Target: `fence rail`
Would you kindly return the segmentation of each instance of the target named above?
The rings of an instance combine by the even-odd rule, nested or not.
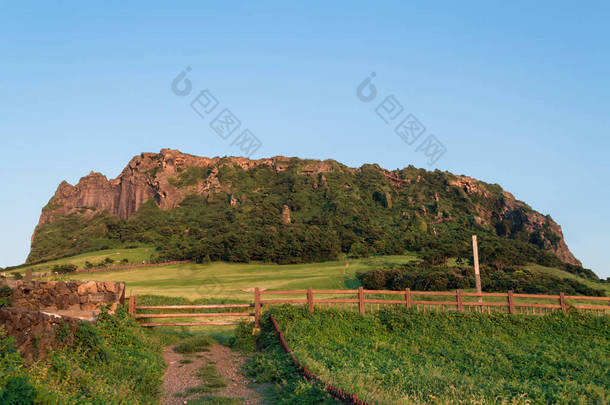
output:
[[[206,312],[186,313],[182,312],[162,313],[138,313],[138,310],[190,310],[219,309],[230,310],[238,308],[251,308],[255,305],[251,303],[245,304],[214,304],[192,305],[137,305],[137,296],[129,296],[129,313],[137,319],[152,319],[197,318],[206,318],[221,319],[217,321],[205,320],[206,321],[185,322],[151,322],[141,323],[140,326],[145,327],[170,326],[193,326],[216,325],[234,325],[239,324],[242,319],[250,319],[255,316],[255,312]],[[235,320],[226,320],[223,318],[239,318]]]
[[[274,305],[285,304],[306,304],[309,310],[313,312],[317,308],[341,307],[348,309],[358,310],[362,314],[371,313],[384,307],[394,305],[402,305],[409,309],[425,312],[430,311],[448,311],[493,313],[500,312],[515,314],[541,315],[559,310],[566,311],[570,308],[589,311],[594,311],[597,315],[607,314],[610,310],[610,297],[567,296],[562,293],[557,295],[526,294],[509,292],[505,293],[487,293],[465,292],[458,290],[454,292],[446,291],[441,292],[433,291],[415,291],[408,288],[403,291],[375,290],[366,290],[362,288],[355,290],[314,290],[310,287],[306,290],[282,291],[265,291],[255,288],[255,321],[257,325],[262,311]],[[280,298],[267,299],[263,297],[273,295],[305,295],[305,298]],[[355,298],[317,298],[321,295],[355,295]],[[598,305],[585,305],[577,301],[593,302],[598,301]]]
[[[600,315],[610,314],[610,297],[570,296],[562,294],[556,295],[526,294],[509,291],[505,293],[486,293],[464,292],[458,289],[454,292],[414,291],[408,288],[403,291],[375,290],[366,290],[362,288],[355,290],[313,290],[311,287],[305,290],[284,290],[268,291],[254,288],[254,303],[190,305],[137,305],[136,295],[129,298],[129,312],[138,319],[205,318],[221,318],[217,321],[193,322],[142,323],[141,326],[234,325],[241,320],[254,318],[255,324],[258,328],[261,313],[270,307],[283,304],[304,305],[312,312],[316,309],[336,307],[355,310],[362,314],[375,312],[386,306],[399,305],[414,310],[424,312],[430,311],[441,312],[447,311],[541,315],[557,311],[566,311],[571,308],[586,311],[590,311]],[[138,313],[138,310],[194,310],[215,309],[231,311],[238,308],[254,308],[254,312],[204,312]],[[351,294],[355,297],[345,297]],[[233,320],[223,318],[238,318]]]

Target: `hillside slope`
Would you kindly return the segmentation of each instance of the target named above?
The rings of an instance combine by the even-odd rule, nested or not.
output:
[[[323,161],[281,157],[256,160],[235,157],[219,158],[198,157],[163,148],[160,153],[144,153],[133,158],[117,178],[109,180],[100,173],[90,173],[73,186],[64,181],[44,209],[34,233],[28,262],[32,263],[89,251],[141,243],[153,244],[159,248],[161,258],[188,258],[200,261],[213,260],[241,261],[260,260],[282,263],[318,261],[332,259],[343,253],[358,257],[370,254],[399,254],[406,250],[437,253],[443,256],[468,258],[471,233],[480,235],[483,260],[495,265],[533,263],[581,267],[565,243],[561,228],[551,217],[540,214],[498,186],[445,172],[431,172],[411,166],[391,172],[374,165],[351,168],[331,160]]]

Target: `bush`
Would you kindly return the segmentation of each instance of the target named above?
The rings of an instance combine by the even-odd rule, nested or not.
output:
[[[230,343],[232,348],[241,351],[245,353],[253,353],[256,349],[256,337],[254,333],[254,323],[249,323],[243,322],[238,325],[235,331],[235,335],[232,339]]]
[[[85,355],[88,358],[97,361],[104,361],[108,359],[108,355],[105,351],[103,341],[95,327],[85,322],[81,322],[77,327],[75,333],[75,342]]]
[[[74,345],[50,352],[46,360],[39,360],[27,368],[23,366],[21,357],[14,347],[14,342],[0,329],[0,404],[86,404],[99,405],[111,403],[115,404],[146,404],[159,403],[164,365],[160,350],[160,343],[143,331],[127,313],[123,306],[119,306],[114,316],[104,310],[99,316],[97,326],[83,323],[76,327]]]
[[[11,288],[6,285],[2,285],[1,287],[0,285],[0,307],[5,307],[11,306],[12,296],[12,292]]]
[[[34,404],[35,395],[36,395],[33,385],[30,383],[28,378],[24,376],[20,376],[16,377],[12,376],[7,379],[4,386],[0,391],[0,403],[6,405],[21,405]]]
[[[60,274],[65,274],[70,273],[76,271],[77,267],[76,265],[70,264],[61,264],[59,265],[54,265],[52,268],[52,272]]]
[[[400,291],[408,288],[421,291],[441,291],[474,288],[474,270],[470,267],[461,267],[437,266],[424,263],[410,263],[390,268],[374,270],[357,275],[364,287],[368,289],[383,289]],[[508,267],[498,270],[493,269],[487,266],[481,266],[481,277],[482,289],[487,292],[505,292],[509,290],[519,293],[559,294],[561,292],[571,295],[605,296],[605,292],[600,289],[594,289],[577,280],[560,277],[532,270]]]

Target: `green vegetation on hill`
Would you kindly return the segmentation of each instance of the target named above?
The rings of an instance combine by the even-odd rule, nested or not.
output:
[[[311,286],[316,289],[335,289],[356,288],[360,285],[355,273],[382,267],[404,263],[417,259],[415,255],[402,255],[364,258],[349,260],[349,268],[345,267],[344,261],[303,264],[279,265],[271,263],[237,263],[215,262],[205,264],[189,263],[176,264],[167,266],[103,272],[70,274],[60,279],[81,280],[105,280],[126,282],[127,295],[135,294],[140,295],[151,294],[193,299],[202,298],[229,298],[233,300],[253,301],[253,287],[280,290],[299,290]]]
[[[379,269],[357,274],[363,285],[366,289],[394,290],[401,291],[407,288],[422,291],[439,291],[475,288],[473,267],[438,265],[432,265],[424,263],[410,263],[385,269]],[[484,265],[481,269],[481,281],[483,292],[504,292],[511,290],[517,293],[544,294],[558,294],[562,292],[569,295],[605,296],[605,289],[601,288],[602,284],[593,282],[576,276],[568,277],[563,277],[547,272],[526,268],[516,268],[506,267],[496,270]]]
[[[316,374],[347,391],[378,404],[429,403],[478,403],[485,404],[508,403],[607,403],[610,397],[609,373],[610,318],[578,313],[557,313],[541,317],[452,313],[415,313],[403,309],[385,310],[372,316],[362,316],[356,313],[337,310],[317,310],[312,314],[303,309],[285,306],[272,311],[296,357]],[[273,356],[263,355],[254,356],[249,369],[270,369],[263,364],[273,361]],[[275,340],[270,323],[267,319],[263,324],[263,341]]]
[[[592,271],[562,263],[552,252],[562,242],[559,228],[550,217],[544,217],[522,203],[508,198],[498,185],[472,181],[472,185],[460,186],[460,178],[445,172],[430,172],[410,166],[392,173],[405,181],[400,187],[394,186],[378,165],[365,165],[358,169],[351,169],[333,161],[323,162],[333,170],[315,174],[301,173],[311,162],[292,158],[284,171],[277,172],[264,164],[246,171],[236,165],[218,163],[217,186],[212,192],[188,195],[175,209],[161,210],[152,198],[126,221],[104,211],[91,217],[77,213],[58,217],[36,229],[28,262],[35,262],[83,252],[136,244],[152,245],[157,248],[156,260],[189,259],[204,263],[210,261],[296,263],[323,262],[347,255],[354,258],[372,255],[398,255],[408,250],[423,255],[436,255],[441,260],[451,257],[467,260],[471,253],[470,241],[473,233],[479,234],[482,262],[499,269],[506,266],[520,266],[530,263],[563,268],[567,271],[596,279]],[[187,167],[169,182],[179,190],[202,183],[211,172],[211,168]],[[283,223],[282,218],[283,206],[289,207],[291,223]],[[51,212],[56,208],[52,202],[44,210]]]
[[[463,261],[448,260],[446,265],[430,264],[412,253],[407,255],[381,256],[318,263],[279,265],[271,263],[239,263],[213,262],[204,264],[186,263],[157,267],[145,267],[128,270],[112,270],[96,273],[69,273],[59,279],[123,281],[127,283],[127,294],[143,295],[148,294],[190,298],[229,298],[233,300],[253,301],[253,287],[280,290],[300,290],[310,286],[316,289],[354,289],[362,285],[371,289],[403,289],[407,287],[418,290],[437,290],[474,289],[474,269]],[[557,268],[531,266],[507,267],[497,270],[488,266],[482,266],[483,290],[505,292],[510,289],[517,292],[556,294],[561,291],[567,294],[584,295],[607,295],[610,290],[610,284],[590,280]],[[74,263],[81,269],[87,261],[101,261],[113,257],[116,262],[125,257],[135,261],[153,253],[153,249],[141,248],[94,252],[37,265],[31,267],[37,272],[47,272],[57,265]]]
[[[56,266],[73,265],[78,269],[85,269],[91,267],[100,267],[129,264],[140,264],[144,262],[149,262],[155,251],[154,247],[129,247],[131,248],[112,249],[108,249],[84,253],[59,259],[36,264],[28,264],[6,268],[7,271],[16,270],[23,272],[29,268],[36,273],[48,273],[50,274],[54,272],[53,268]]]
[[[147,333],[130,318],[122,307],[119,307],[115,316],[104,312],[100,315],[96,326],[83,323],[76,329],[74,345],[51,352],[46,360],[40,360],[27,367],[23,365],[19,354],[15,349],[13,339],[7,338],[0,327],[0,404],[82,404],[103,405],[111,403],[116,404],[158,404],[164,367],[158,340]]]

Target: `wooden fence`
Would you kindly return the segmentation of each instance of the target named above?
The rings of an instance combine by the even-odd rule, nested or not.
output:
[[[137,296],[129,296],[129,313],[133,315],[136,319],[141,319],[152,320],[157,319],[192,318],[204,318],[221,319],[217,321],[210,320],[191,322],[147,322],[139,324],[143,327],[166,326],[192,326],[215,325],[234,325],[239,324],[241,320],[250,319],[256,315],[252,312],[230,312],[234,309],[248,309],[254,307],[253,303],[239,304],[215,304],[193,305],[137,305]],[[138,313],[138,310],[149,310],[180,311],[169,313]],[[227,312],[206,312],[211,309],[224,310]],[[199,312],[184,313],[184,310],[194,310]]]
[[[153,306],[137,306],[137,297],[133,296],[129,298],[129,312],[138,319],[181,318],[214,318],[220,321],[186,322],[172,322],[142,323],[141,326],[185,326],[208,325],[237,325],[241,320],[254,318],[255,325],[258,326],[261,312],[275,305],[291,304],[296,305],[306,305],[309,311],[313,312],[317,308],[342,308],[348,310],[357,310],[360,314],[372,313],[388,306],[399,305],[414,310],[424,312],[430,311],[439,312],[447,311],[541,315],[557,311],[566,311],[570,308],[593,312],[599,315],[610,314],[610,297],[570,296],[563,293],[556,295],[524,294],[510,292],[504,293],[481,293],[457,291],[453,292],[413,291],[408,288],[403,291],[367,290],[360,288],[356,290],[314,290],[310,287],[306,290],[275,291],[254,288],[254,302],[243,304],[177,305]],[[138,310],[146,310],[181,311],[173,313],[138,313]],[[238,308],[253,308],[253,312],[231,312]],[[203,312],[211,309],[229,310],[224,312]],[[181,312],[188,309],[199,311],[190,313]]]

